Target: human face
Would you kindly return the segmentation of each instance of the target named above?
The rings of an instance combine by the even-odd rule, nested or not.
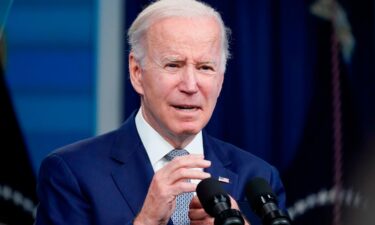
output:
[[[221,63],[221,51],[220,28],[217,22],[211,17],[185,18],[174,17],[159,20],[150,27],[146,34],[145,44],[147,51],[143,67],[135,59],[133,54],[129,54],[129,63],[132,85],[141,96],[142,112],[146,121],[174,147],[184,147],[209,121],[220,93],[223,81],[223,73]]]

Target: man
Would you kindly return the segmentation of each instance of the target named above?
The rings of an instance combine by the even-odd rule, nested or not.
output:
[[[213,219],[205,213],[197,197],[190,197],[189,202],[181,204],[176,199],[195,191],[198,181],[208,177],[221,180],[231,196],[234,209],[240,207],[253,225],[258,222],[250,212],[244,196],[244,185],[256,175],[265,178],[276,192],[283,208],[285,198],[283,188],[276,169],[258,158],[234,146],[211,137],[202,130],[209,121],[222,87],[228,52],[228,42],[226,29],[219,14],[210,7],[195,0],[161,0],[153,3],[143,10],[133,23],[128,32],[131,49],[129,56],[129,69],[131,83],[141,99],[141,108],[131,116],[118,130],[64,147],[49,155],[41,164],[38,186],[39,203],[36,224],[99,224],[103,225],[124,224],[165,224],[169,223],[180,224],[213,224]],[[187,151],[189,154],[172,159],[171,152],[178,155]]]

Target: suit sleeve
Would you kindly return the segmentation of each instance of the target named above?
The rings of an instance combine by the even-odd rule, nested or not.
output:
[[[270,183],[274,192],[276,195],[278,199],[278,204],[280,209],[286,210],[286,197],[285,190],[280,177],[279,174],[278,170],[276,168],[272,167],[272,171],[270,179]]]
[[[77,224],[82,225],[89,225],[94,224],[90,207],[89,201],[85,198],[73,173],[64,160],[59,155],[50,155],[43,161],[41,165],[38,179],[37,192],[39,200],[35,225],[73,225]]]

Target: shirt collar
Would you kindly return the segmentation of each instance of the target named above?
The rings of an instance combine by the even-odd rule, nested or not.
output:
[[[141,140],[145,148],[151,162],[153,166],[167,154],[175,148],[167,142],[157,131],[153,128],[149,124],[144,118],[142,114],[142,109],[141,107],[135,118],[135,124]],[[186,150],[191,154],[203,154],[203,148],[202,131],[200,131],[193,139],[184,149]]]

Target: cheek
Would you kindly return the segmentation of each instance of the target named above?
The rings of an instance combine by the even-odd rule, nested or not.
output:
[[[153,99],[157,101],[165,95],[168,89],[168,83],[158,75],[156,74],[147,74],[150,76],[146,78],[145,81],[144,89],[147,94],[147,97],[151,99]]]
[[[216,104],[220,91],[219,92],[217,86],[213,86],[211,85],[210,87],[203,90],[202,89],[202,94],[204,97],[205,105],[208,107],[206,112],[212,111]]]
[[[209,90],[210,94],[209,94],[211,99],[216,101],[216,100],[219,96],[221,92],[222,84],[222,79],[218,79],[214,81],[211,81],[210,84]]]
[[[221,75],[220,76],[217,83],[217,88],[216,86],[217,90],[217,96],[218,98],[221,92],[222,87],[224,79],[224,75],[223,74]]]
[[[169,110],[169,103],[171,99],[176,99],[176,90],[172,84],[163,80],[158,81],[154,80],[146,89],[145,87],[145,95],[144,97],[146,102],[151,105],[156,111],[163,112]]]
[[[221,92],[221,85],[219,85],[215,87],[215,98],[218,98]]]

